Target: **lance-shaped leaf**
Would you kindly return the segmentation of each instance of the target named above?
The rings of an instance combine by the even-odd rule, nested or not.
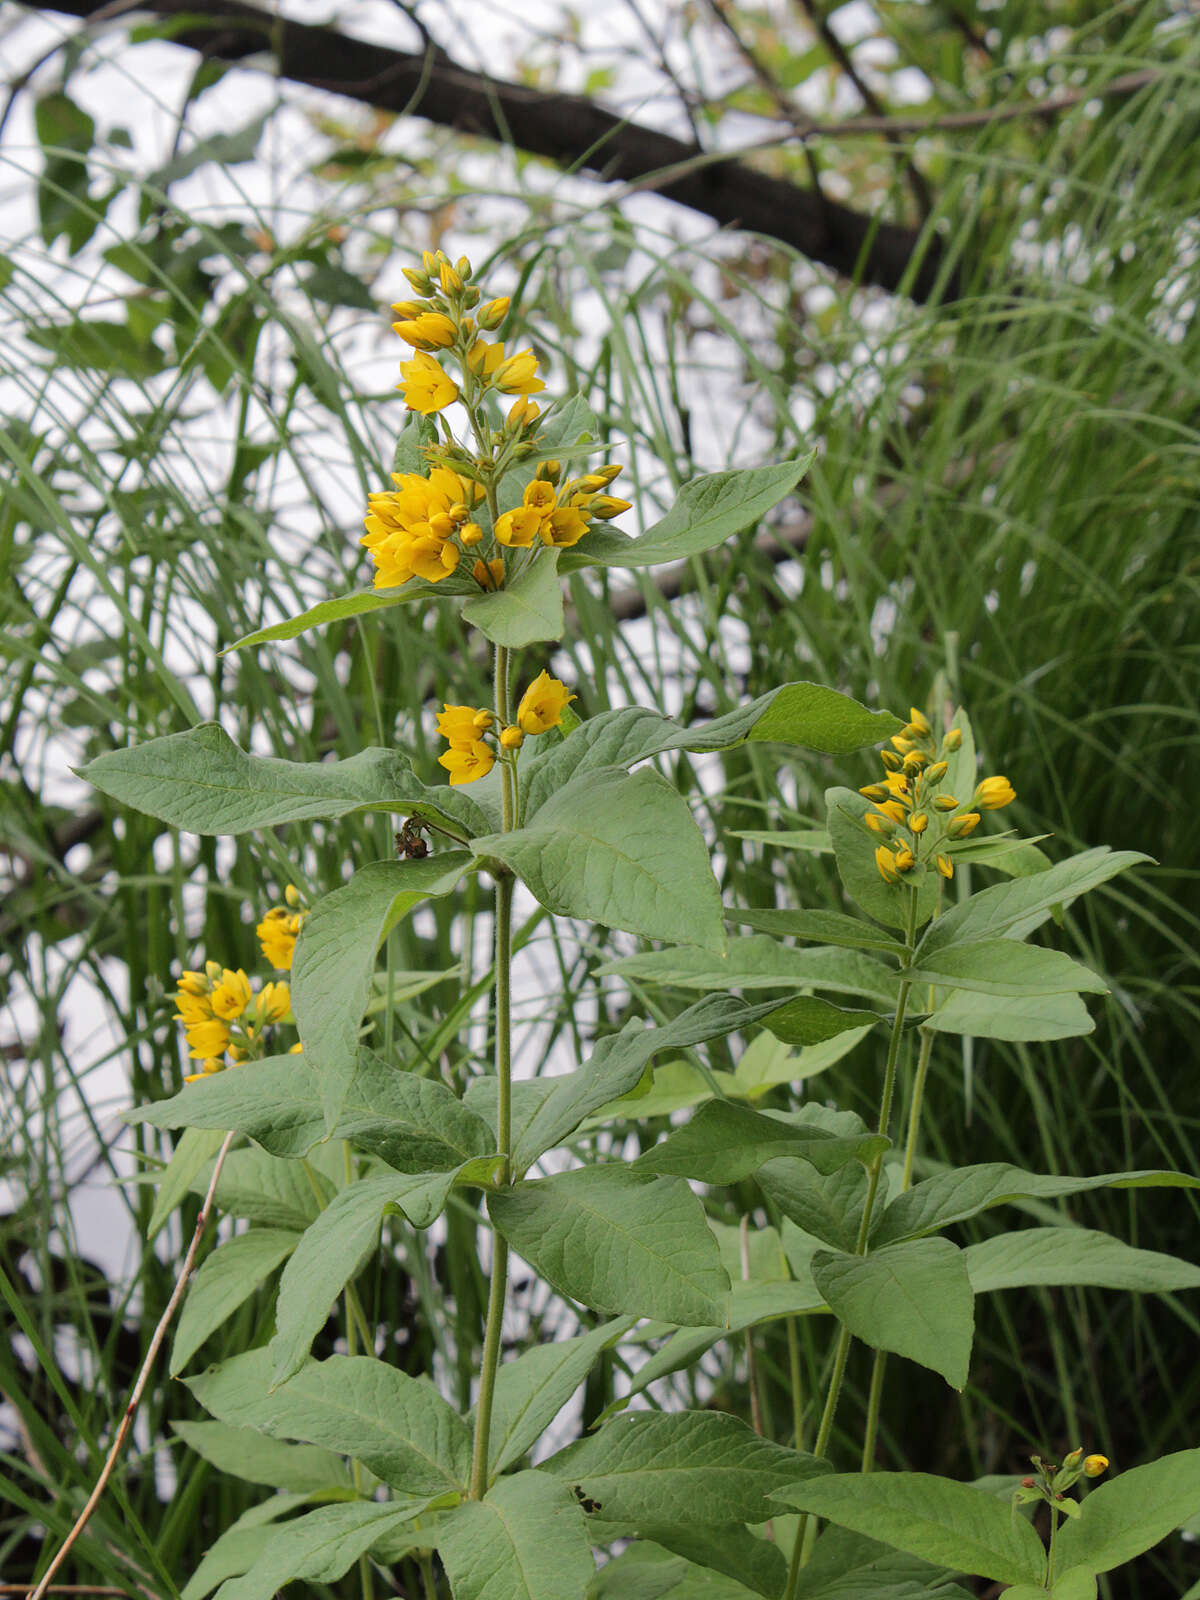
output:
[[[903,974],[908,980],[1000,996],[1024,996],[1073,992],[1108,993],[1107,984],[1096,974],[1061,951],[1022,944],[1012,939],[994,938],[967,944],[955,944],[931,951]]]
[[[227,1580],[217,1592],[221,1600],[272,1600],[284,1584],[300,1579],[325,1583],[341,1578],[372,1545],[392,1528],[417,1514],[413,1507],[357,1502],[321,1507],[262,1536],[262,1551],[244,1575]]]
[[[593,565],[639,568],[677,560],[702,553],[757,522],[795,487],[815,457],[815,449],[799,458],[768,467],[727,471],[701,477],[684,486],[671,510],[638,539],[624,539],[608,530],[595,530],[565,554],[560,569],[565,573]]]
[[[467,1502],[446,1515],[438,1530],[437,1545],[455,1600],[584,1600],[595,1569],[584,1514],[570,1487],[541,1472],[523,1472],[496,1482],[483,1500]]]
[[[969,1591],[950,1581],[946,1571],[874,1540],[828,1523],[821,1533],[809,1562],[805,1565],[797,1591],[798,1600],[972,1600]]]
[[[1120,1474],[1098,1488],[1093,1488],[1082,1502],[1079,1516],[1066,1523],[1058,1537],[1059,1560],[1064,1569],[1079,1565],[1093,1573],[1107,1572],[1132,1560],[1197,1514],[1200,1504],[1200,1448],[1177,1452]]]
[[[773,1494],[774,1501],[824,1518],[945,1568],[980,1575],[1005,1584],[1042,1583],[1046,1556],[1040,1539],[1025,1518],[1013,1515],[1010,1503],[980,1489],[924,1473],[875,1472],[869,1475],[843,1474],[811,1479]]]
[[[334,1132],[336,1137],[347,1139],[358,1149],[375,1156],[402,1173],[426,1174],[458,1168],[464,1162],[495,1152],[495,1133],[480,1117],[466,1107],[443,1083],[392,1067],[370,1050],[362,1050]]]
[[[696,1600],[697,1595],[706,1600],[750,1600],[755,1592],[781,1593],[782,1584],[771,1590],[759,1591],[728,1577],[715,1575],[655,1542],[635,1542],[600,1568],[589,1594],[589,1600]]]
[[[289,619],[258,629],[227,646],[220,654],[225,654],[258,644],[291,639],[321,626],[415,602],[474,595],[479,593],[478,585],[469,578],[451,575],[436,585],[414,578],[398,588],[385,590],[365,589],[324,601]]]
[[[880,1245],[921,1236],[999,1205],[1025,1199],[1045,1200],[1101,1188],[1200,1187],[1200,1178],[1168,1171],[1149,1170],[1078,1177],[1031,1173],[1005,1163],[990,1163],[951,1170],[925,1180],[895,1198],[885,1210],[873,1235],[873,1244]]]
[[[1138,1249],[1108,1235],[1083,1228],[1049,1227],[1017,1230],[970,1246],[963,1254],[975,1293],[1038,1285],[1084,1285],[1140,1292],[1165,1292],[1200,1287],[1200,1266],[1163,1253]]]
[[[865,997],[894,1007],[900,982],[895,972],[865,953],[832,947],[789,948],[766,936],[754,935],[733,940],[726,955],[715,958],[708,952],[689,945],[608,961],[597,968],[597,975],[642,979],[681,988],[702,990],[812,988]]]
[[[1000,997],[957,989],[923,1021],[922,1026],[934,1031],[1014,1041],[1044,1041],[1084,1035],[1093,1031],[1095,1025],[1078,993],[1024,994]]]
[[[726,922],[750,927],[774,937],[794,937],[804,940],[850,948],[877,950],[900,956],[907,952],[903,942],[866,921],[836,911],[820,910],[747,910],[726,910]]]
[[[378,947],[401,918],[422,900],[451,893],[473,860],[467,852],[455,851],[421,860],[375,862],[359,870],[349,883],[320,899],[307,916],[296,944],[291,974],[291,1001],[306,1056],[318,1079],[328,1130],[335,1126],[356,1068],[359,1028],[371,991]]]
[[[312,1501],[314,1497],[310,1491],[274,1494],[267,1500],[251,1507],[233,1522],[208,1550],[189,1578],[181,1593],[181,1600],[201,1600],[227,1578],[247,1572],[263,1551],[264,1540],[274,1531],[268,1526]]]
[[[628,707],[602,713],[581,723],[562,741],[532,755],[521,772],[528,818],[555,792],[579,773],[610,767],[628,768],[655,755],[677,750],[699,753],[728,750],[746,742],[776,742],[838,754],[881,742],[902,725],[889,712],[871,711],[856,701],[822,685],[798,682],[773,689],[742,707],[698,726],[685,726],[645,707]]]
[[[187,1382],[200,1403],[220,1421],[255,1428],[273,1437],[305,1441],[359,1460],[410,1503],[465,1491],[470,1475],[472,1434],[428,1380],[413,1378],[376,1358],[334,1356],[322,1362],[311,1362],[289,1380],[271,1391],[272,1359],[269,1350],[260,1349],[237,1356]]]
[[[562,585],[557,570],[559,550],[543,550],[504,588],[495,592],[480,594],[466,603],[462,611],[463,620],[479,630],[495,644],[505,648],[520,649],[534,643],[561,639],[564,628]]]
[[[812,1257],[811,1270],[815,1284],[848,1331],[871,1347],[896,1353],[933,1369],[960,1392],[966,1384],[974,1329],[973,1295],[964,1253],[946,1239],[932,1238],[889,1246],[862,1256],[819,1251]]]
[[[723,1600],[727,1595],[736,1600],[745,1600],[749,1591],[764,1596],[766,1600],[777,1600],[784,1588],[788,1563],[779,1545],[738,1525],[726,1525],[718,1528],[657,1523],[646,1519],[637,1527],[593,1519],[593,1537],[610,1537],[610,1530],[622,1529],[622,1536],[635,1535],[683,1558],[686,1572],[704,1588],[690,1592],[703,1594],[705,1600]],[[644,1592],[632,1584],[616,1591],[627,1599]],[[651,1591],[657,1600],[676,1591],[660,1589],[657,1582]],[[717,1573],[728,1581],[726,1587],[714,1587]],[[597,1600],[594,1589],[589,1600]]]
[[[640,1525],[643,1521],[664,1524],[716,1526],[766,1520],[774,1509],[769,1498],[775,1490],[829,1470],[824,1460],[770,1441],[730,1414],[710,1411],[659,1412],[638,1410],[609,1420],[593,1433],[544,1461],[541,1470],[577,1485],[597,1507],[594,1515],[603,1521]]]
[[[633,1314],[675,1324],[722,1325],[729,1309],[729,1280],[699,1200],[683,1180],[637,1174],[621,1163],[570,1171],[494,1193],[488,1200],[493,1223],[513,1247],[560,1293],[608,1314]]]
[[[578,1071],[550,1081],[551,1090],[533,1110],[516,1141],[513,1160],[517,1171],[524,1172],[541,1154],[565,1140],[587,1116],[634,1089],[644,1077],[649,1062],[662,1051],[686,1049],[746,1027],[774,1010],[774,1002],[752,1005],[728,995],[710,995],[660,1027],[648,1027],[641,1020],[630,1021],[622,1031],[599,1041],[587,1063]]]
[[[799,1158],[826,1174],[852,1161],[868,1162],[888,1147],[890,1141],[879,1135],[837,1136],[821,1128],[762,1113],[728,1101],[709,1101],[691,1120],[641,1156],[634,1164],[634,1170],[700,1179],[711,1184],[734,1184],[777,1157]]]
[[[216,722],[100,755],[79,770],[79,775],[111,797],[186,831],[201,834],[235,834],[288,823],[376,810],[428,815],[455,832],[486,832],[494,824],[471,798],[451,789],[431,789],[416,779],[407,760],[397,752],[370,747],[343,761],[300,763],[245,753]]]
[[[268,1278],[293,1251],[302,1236],[290,1230],[261,1228],[228,1239],[207,1257],[193,1279],[175,1332],[170,1365],[170,1375],[175,1376],[185,1367],[198,1348]]]
[[[302,1055],[290,1054],[241,1063],[237,1068],[198,1079],[170,1098],[123,1113],[123,1120],[132,1124],[145,1123],[158,1127],[235,1131],[247,1135],[273,1154],[282,1157],[302,1156],[325,1137],[325,1123],[316,1077],[308,1060]]]
[[[932,916],[938,902],[941,877],[936,871],[919,869],[913,888],[912,881],[889,885],[880,874],[874,856],[881,839],[868,829],[862,819],[875,808],[865,797],[850,789],[835,787],[826,791],[827,825],[834,851],[839,876],[848,895],[869,916],[889,927],[907,930],[914,891],[917,903],[916,925],[920,927]]]
[[[1069,858],[1042,872],[983,890],[951,908],[934,922],[920,943],[915,960],[920,965],[932,952],[946,950],[951,944],[964,944],[997,937],[1022,938],[1046,920],[1056,905],[1067,903],[1109,880],[1119,872],[1153,859],[1137,851],[1112,851],[1107,847],[1097,847]]]
[[[232,1150],[226,1158],[216,1191],[215,1202],[218,1211],[270,1227],[302,1232],[332,1197],[335,1187],[310,1159],[307,1170],[299,1161],[278,1159],[261,1149]],[[211,1171],[199,1174],[192,1184],[192,1193],[206,1193]]]
[[[246,1481],[295,1492],[312,1493],[327,1490],[351,1491],[351,1475],[343,1459],[334,1453],[312,1445],[294,1444],[269,1438],[251,1429],[234,1427],[215,1421],[173,1421],[171,1426],[189,1448],[222,1471]]]
[[[157,1178],[157,1190],[153,1209],[146,1230],[147,1241],[151,1243],[166,1223],[200,1172],[211,1169],[211,1163],[221,1145],[227,1126],[222,1124],[209,1129],[185,1128],[166,1167]],[[126,1120],[132,1120],[127,1114],[123,1114]]]
[[[610,768],[581,776],[554,795],[526,828],[475,838],[470,847],[479,857],[496,856],[519,876],[537,900],[550,911],[648,937],[695,944],[720,953],[725,947],[719,890],[712,871],[710,851],[682,796],[654,771],[632,775]]]
[[[852,1031],[858,1036],[881,1020],[877,1014],[866,1009],[841,1007],[812,995],[801,995],[779,1007],[765,1021],[765,1025],[775,1037],[786,1044],[807,1047],[815,1046]]]

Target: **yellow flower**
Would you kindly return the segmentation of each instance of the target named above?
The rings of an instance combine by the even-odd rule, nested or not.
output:
[[[525,488],[523,495],[523,505],[528,508],[537,510],[540,514],[548,514],[557,507],[557,499],[554,487],[551,483],[540,479],[536,479]]]
[[[486,775],[494,765],[495,757],[489,746],[482,741],[476,741],[468,746],[454,746],[437,759],[448,772],[450,784],[454,786],[472,782]]]
[[[202,1059],[220,1056],[229,1045],[230,1031],[226,1023],[215,1017],[207,1021],[186,1029],[191,1059]]]
[[[437,731],[452,744],[472,745],[479,740],[481,734],[489,731],[493,720],[491,712],[469,706],[444,703],[444,711],[437,716]]]
[[[419,351],[450,347],[455,341],[456,331],[453,321],[442,313],[431,311],[421,311],[415,316],[406,318],[393,324],[393,330],[405,341]]]
[[[198,1081],[204,1077],[218,1073],[223,1069],[225,1064],[223,1057],[217,1057],[202,1060],[200,1069],[197,1073],[185,1075],[184,1083],[190,1083]]]
[[[977,787],[974,798],[974,803],[983,809],[998,809],[1011,803],[1016,798],[1015,791],[1007,777],[1001,775],[984,778]]]
[[[291,1006],[289,985],[285,982],[268,982],[264,986],[257,1000],[257,1006],[262,1023],[273,1024],[282,1021],[288,1014]]]
[[[875,861],[879,872],[884,881],[893,885],[899,881],[899,874],[896,869],[894,853],[886,846],[881,845],[875,849]]]
[[[494,342],[490,344],[481,339],[476,339],[468,350],[466,358],[467,364],[471,371],[485,380],[489,379],[504,360],[505,350],[502,342]]]
[[[291,970],[297,936],[304,916],[289,912],[288,908],[276,906],[268,910],[255,930],[265,957],[272,966],[280,970]]]
[[[571,548],[588,532],[588,523],[578,510],[572,507],[565,507],[554,510],[542,524],[540,530],[543,541],[549,546],[560,548]]]
[[[499,589],[503,587],[505,572],[504,562],[502,558],[496,558],[486,563],[481,559],[475,560],[473,568],[473,575],[482,587],[490,589]]]
[[[924,832],[928,824],[928,815],[923,812],[913,813],[909,820],[908,825],[912,833],[917,834]]]
[[[241,1016],[249,1005],[252,997],[249,981],[244,971],[225,969],[220,983],[214,987],[210,998],[213,1014],[226,1021],[231,1021]]]
[[[530,546],[541,529],[542,513],[534,508],[524,506],[502,514],[496,521],[494,530],[497,541],[505,546],[525,548]]]
[[[915,865],[915,858],[911,849],[902,846],[896,851],[894,859],[896,869],[900,872],[910,871]]]
[[[895,823],[900,824],[905,823],[907,814],[904,806],[899,800],[888,800],[879,804],[877,808],[881,813]]]
[[[459,538],[462,545],[468,548],[478,545],[484,537],[481,525],[472,521],[463,524],[459,531]]]
[[[517,722],[522,731],[531,735],[540,735],[558,724],[568,703],[575,698],[559,680],[552,678],[544,669],[523,694],[518,707]]]
[[[452,513],[475,496],[475,486],[444,467],[436,467],[426,477],[416,474],[392,474],[395,490],[370,494],[364,544],[376,568],[374,586],[378,589],[398,587],[417,574],[436,584],[458,565],[458,547],[447,543],[456,522]]]
[[[1092,1454],[1087,1456],[1083,1464],[1083,1469],[1086,1476],[1091,1477],[1098,1477],[1106,1471],[1110,1463],[1108,1458],[1101,1454]]]
[[[419,351],[411,361],[400,363],[403,382],[404,399],[409,409],[428,415],[438,412],[455,401],[459,393],[458,387],[433,357]]]
[[[866,813],[863,819],[865,823],[874,833],[889,835],[893,830],[891,820],[877,813]]]
[[[503,393],[529,395],[541,392],[545,387],[544,381],[537,377],[537,359],[531,349],[526,349],[504,360],[496,369],[493,376],[494,385]]]

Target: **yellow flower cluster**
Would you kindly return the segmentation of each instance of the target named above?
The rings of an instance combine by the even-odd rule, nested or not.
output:
[[[586,534],[592,519],[608,520],[629,509],[631,503],[600,492],[611,484],[622,469],[619,465],[609,464],[557,487],[561,468],[556,460],[540,463],[535,480],[524,489],[521,506],[502,513],[496,521],[494,532],[497,541],[507,548],[529,548],[537,538],[547,547],[570,548]]]
[[[485,776],[494,766],[496,755],[486,738],[495,732],[496,719],[489,710],[447,703],[437,719],[438,732],[448,741],[449,749],[437,759],[448,772],[451,786],[468,783]],[[519,704],[515,724],[501,726],[496,736],[500,751],[510,759],[520,747],[526,735],[539,735],[558,725],[569,702],[575,698],[562,683],[543,670],[523,694]]]
[[[221,1071],[229,1061],[230,1065],[263,1054],[264,1030],[286,1020],[290,1014],[290,992],[287,982],[267,982],[256,995],[245,972],[223,968],[218,962],[208,961],[202,971],[184,971],[174,996],[177,1017],[184,1025],[190,1057],[201,1062],[200,1071],[187,1077],[188,1082]]]
[[[293,885],[288,885],[285,892],[286,905],[271,906],[255,929],[266,960],[276,969],[290,971],[297,937],[307,913],[296,909],[300,904],[300,895]]]
[[[396,490],[370,494],[364,544],[376,568],[374,587],[382,589],[398,587],[415,575],[435,584],[457,569],[463,550],[482,540],[482,530],[470,520],[469,506],[482,492],[479,486],[443,467],[434,467],[427,478],[416,474],[391,474]]]
[[[876,866],[883,880],[894,885],[932,860],[943,877],[952,879],[954,844],[966,838],[979,826],[982,810],[1003,808],[1017,797],[1010,781],[1001,775],[985,778],[975,787],[969,801],[941,789],[950,767],[946,758],[962,746],[962,730],[952,727],[938,746],[928,718],[915,707],[910,709],[910,722],[890,741],[892,748],[880,753],[885,770],[882,782],[867,785],[859,790],[875,807],[863,818],[870,829],[887,840],[875,849]]]

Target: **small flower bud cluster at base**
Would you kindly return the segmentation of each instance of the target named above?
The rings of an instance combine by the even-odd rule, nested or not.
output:
[[[489,710],[446,703],[437,720],[438,731],[447,741],[450,748],[437,759],[448,772],[451,787],[472,782],[490,772],[498,757],[487,740],[494,735],[503,759],[512,760],[527,735],[539,735],[558,725],[569,702],[575,698],[562,683],[543,670],[523,694],[518,707],[516,723],[496,728],[496,718]]]
[[[1103,1474],[1109,1466],[1108,1458],[1100,1454],[1090,1454],[1085,1457],[1082,1447],[1077,1447],[1066,1456],[1060,1467],[1037,1456],[1030,1457],[1037,1472],[1021,1479],[1019,1487],[1014,1491],[1013,1499],[1017,1505],[1043,1501],[1060,1514],[1069,1518],[1078,1517],[1080,1510],[1079,1502],[1068,1497],[1066,1492],[1084,1477],[1094,1478]]]
[[[875,866],[886,884],[915,883],[930,865],[947,880],[954,876],[953,845],[969,837],[981,822],[981,809],[997,809],[1015,800],[1015,792],[1006,776],[987,777],[978,784],[966,802],[940,788],[950,772],[947,757],[962,747],[962,730],[953,726],[937,745],[929,719],[914,706],[908,723],[891,741],[891,749],[882,750],[883,780],[863,786],[859,792],[873,804],[863,819],[868,829],[887,840],[875,849]]]

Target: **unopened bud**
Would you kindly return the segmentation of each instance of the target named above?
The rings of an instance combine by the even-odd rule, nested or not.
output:
[[[540,462],[537,467],[535,473],[536,479],[548,482],[553,485],[557,484],[561,476],[562,470],[562,463],[555,459],[548,459]]]
[[[933,805],[935,809],[941,812],[949,812],[957,809],[959,803],[954,795],[950,794],[946,794],[935,797],[933,801]]]
[[[1083,1451],[1082,1447],[1078,1447],[1066,1455],[1062,1464],[1064,1470],[1071,1470],[1078,1466],[1083,1458]]]
[[[890,772],[895,772],[900,770],[902,765],[902,761],[901,757],[891,750],[884,750],[880,752],[881,760],[885,768]]]
[[[392,309],[400,319],[411,320],[425,313],[426,307],[419,301],[408,300],[393,304]]]
[[[889,798],[889,791],[883,784],[871,784],[860,788],[859,793],[873,802],[883,802]]]
[[[589,504],[588,511],[592,517],[602,520],[610,520],[631,509],[631,503],[617,497],[606,495],[597,495]]]
[[[508,313],[511,302],[509,297],[500,297],[485,303],[478,312],[478,321],[480,328],[486,331],[493,331],[501,325]]]
[[[464,254],[455,263],[455,270],[464,283],[469,282],[472,276],[472,268],[469,260]]]
[[[949,880],[953,878],[954,873],[954,869],[952,860],[944,854],[939,853],[936,857],[936,862],[937,868],[943,877]]]
[[[954,818],[949,825],[948,830],[949,837],[956,840],[966,838],[975,830],[981,819],[980,813],[970,812]]]
[[[931,732],[931,726],[926,716],[917,707],[911,707],[909,728],[905,732],[912,730],[912,735],[928,736]]]
[[[900,872],[910,871],[915,865],[915,857],[912,851],[906,847],[902,847],[895,853],[895,867]]]
[[[402,268],[405,277],[417,294],[427,298],[433,293],[433,284],[428,274],[417,269]]]
[[[473,718],[473,726],[481,732],[487,732],[491,727],[494,719],[492,713],[485,709],[480,709]]]
[[[432,515],[429,520],[430,529],[438,538],[447,538],[454,532],[455,524],[451,517],[446,512],[439,512]]]
[[[518,726],[507,726],[500,732],[499,741],[503,748],[511,750],[518,749],[523,742],[525,735]]]
[[[928,815],[923,812],[917,812],[912,815],[909,820],[909,828],[912,833],[917,834],[924,832],[928,824]]]
[[[938,761],[929,766],[925,771],[924,777],[927,784],[936,785],[945,777],[948,771],[948,764],[944,761]]]
[[[1025,1488],[1031,1488],[1035,1487],[1035,1479],[1031,1476],[1021,1479],[1021,1486]]]
[[[1091,1454],[1084,1459],[1083,1468],[1085,1475],[1093,1478],[1102,1475],[1107,1469],[1109,1465],[1109,1459],[1101,1454]]]
[[[459,529],[459,539],[463,546],[469,548],[479,544],[483,538],[483,528],[475,522],[467,522]]]
[[[963,736],[960,728],[954,727],[949,730],[943,740],[943,750],[950,752],[956,752],[961,748]]]
[[[443,292],[447,295],[460,295],[464,287],[462,279],[456,270],[447,262],[442,264],[439,270],[439,281]]]

